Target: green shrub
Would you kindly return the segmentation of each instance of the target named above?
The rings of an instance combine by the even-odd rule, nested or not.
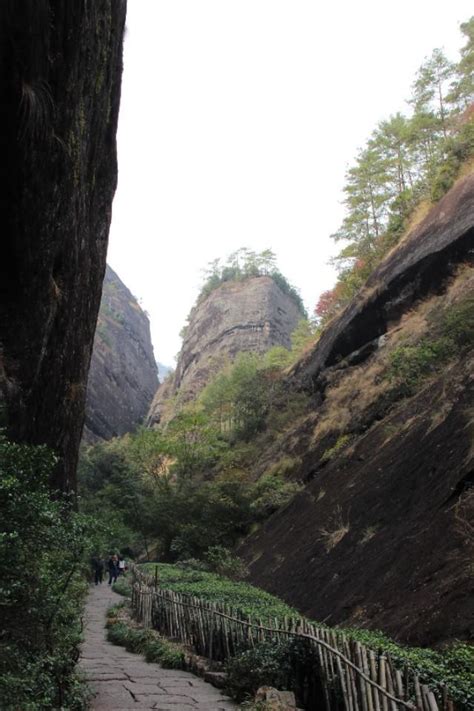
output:
[[[229,693],[239,701],[255,694],[260,686],[270,686],[280,689],[288,688],[288,684],[291,676],[291,668],[288,656],[288,646],[284,644],[279,644],[272,642],[262,642],[253,648],[244,651],[229,660],[226,665],[227,678],[226,683]]]
[[[454,183],[464,162],[466,162],[474,153],[474,122],[470,121],[461,127],[459,131],[447,139],[445,149],[445,156],[443,162],[435,173],[431,190],[431,196],[433,201],[438,201],[451,187]]]
[[[128,629],[124,622],[116,622],[113,624],[111,624],[107,631],[107,640],[116,645],[125,647],[128,633]]]
[[[346,446],[351,440],[351,436],[347,434],[344,434],[340,436],[332,447],[325,450],[321,457],[321,462],[325,462],[329,461],[337,456]]]
[[[172,669],[185,669],[185,659],[183,650],[177,645],[166,641],[163,645],[163,650],[161,654],[160,661],[163,668]]]
[[[285,458],[276,465],[282,467],[274,469],[271,473],[263,475],[256,483],[253,488],[253,492],[251,510],[258,521],[266,518],[283,506],[287,504],[293,497],[297,493],[302,489],[302,485],[297,482],[285,480],[280,472],[290,470],[294,463],[289,458]]]
[[[425,341],[415,345],[402,345],[395,349],[390,355],[389,378],[396,382],[402,394],[408,395],[415,392],[422,380],[435,371],[439,365],[445,361],[451,351],[450,340],[444,339],[439,341]]]
[[[448,361],[460,352],[474,344],[474,297],[471,296],[447,308],[440,314],[436,311],[430,318],[432,335],[421,340],[415,344],[403,344],[392,351],[386,377],[395,382],[397,388],[402,395],[410,395],[415,392],[426,377],[436,372]]]
[[[113,587],[114,592],[125,597],[131,597],[131,577],[120,576],[117,580]]]
[[[84,577],[84,562],[88,554],[88,533],[91,524],[90,520],[73,512],[70,500],[58,492],[52,500],[49,484],[56,462],[54,455],[45,448],[13,444],[0,438],[0,509],[2,513],[2,531],[0,535],[0,605],[2,620],[2,633],[0,637],[0,694],[2,708],[32,711],[57,708],[82,709],[86,702],[84,687],[75,671],[81,634],[80,616],[87,587]]]
[[[133,653],[145,654],[147,646],[150,641],[153,637],[153,633],[149,630],[143,629],[128,628],[128,632],[125,646],[127,650]]]
[[[470,296],[462,301],[449,307],[444,313],[440,326],[445,337],[449,339],[460,349],[474,345],[474,296]]]
[[[116,618],[120,610],[121,610],[128,604],[124,601],[115,604],[109,608],[108,609],[106,613],[107,618]]]
[[[152,630],[130,626],[125,620],[113,621],[112,617],[112,623],[109,627],[107,633],[107,638],[111,643],[124,647],[130,652],[144,655],[147,662],[159,662],[162,667],[172,669],[185,669],[185,659],[183,650],[181,646],[163,639],[158,639],[156,635]]]
[[[155,662],[160,662],[164,651],[164,644],[162,640],[155,638],[148,643],[145,651],[145,655],[146,661],[150,663]]]
[[[147,646],[153,638],[153,634],[151,630],[140,628],[130,627],[123,619],[108,627],[107,634],[107,638],[111,643],[124,647],[129,651],[134,653],[145,654]]]
[[[234,580],[238,580],[248,576],[248,570],[243,561],[238,557],[232,554],[230,550],[222,546],[213,546],[208,548],[205,554],[205,559],[208,565],[210,571],[230,578]]]

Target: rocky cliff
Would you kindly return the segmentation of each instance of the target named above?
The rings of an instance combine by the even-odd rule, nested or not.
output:
[[[80,0],[6,0],[0,4],[0,150],[3,165],[0,174],[0,215],[2,230],[0,325],[2,395],[8,436],[17,441],[48,444],[61,456],[51,485],[66,489],[74,488],[76,464],[83,423],[87,377],[104,273],[112,201],[117,175],[115,138],[119,106],[122,63],[122,44],[126,7],[125,0],[104,0],[98,4]]]
[[[290,296],[284,293],[270,276],[260,276],[239,281],[224,282],[194,307],[191,313],[175,371],[158,390],[149,413],[149,424],[158,423],[163,416],[167,401],[179,394],[180,402],[186,402],[195,398],[213,375],[240,352],[250,352],[263,353],[275,345],[291,346],[291,335],[303,315],[301,309]]]
[[[315,347],[294,368],[286,385],[309,393],[312,405],[272,448],[262,452],[255,470],[260,475],[282,456],[296,463],[291,474],[307,485],[285,508],[273,515],[260,530],[247,540],[240,551],[249,565],[252,581],[285,598],[311,617],[333,624],[352,624],[382,629],[404,642],[431,644],[454,638],[469,639],[473,636],[474,603],[472,574],[474,498],[473,494],[474,282],[474,174],[460,181],[381,264],[352,304],[328,326]]]
[[[149,320],[132,294],[109,265],[106,271],[88,381],[84,438],[89,442],[119,436],[134,429],[145,417],[158,386],[157,367],[154,357]]]

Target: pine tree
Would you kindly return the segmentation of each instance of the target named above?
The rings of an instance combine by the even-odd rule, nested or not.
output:
[[[448,112],[446,106],[446,98],[449,82],[454,75],[455,65],[449,61],[441,49],[437,48],[432,53],[430,57],[423,63],[418,71],[413,86],[414,94],[412,102],[415,114],[429,115],[436,119],[432,124],[433,128],[440,130],[445,138],[447,137],[448,121]]]
[[[371,140],[366,149],[359,152],[355,166],[349,169],[346,175],[346,183],[344,190],[346,197],[344,201],[347,209],[347,215],[340,229],[333,237],[336,241],[341,240],[348,240],[358,245],[358,253],[368,255],[373,251],[376,241],[384,228],[389,200],[391,196],[389,175],[387,173],[387,158],[380,153],[376,141]]]
[[[455,78],[451,85],[451,91],[447,98],[451,103],[460,108],[465,110],[474,100],[474,15],[466,22],[460,25],[460,29],[467,40],[465,45],[461,50],[461,59],[455,67]]]

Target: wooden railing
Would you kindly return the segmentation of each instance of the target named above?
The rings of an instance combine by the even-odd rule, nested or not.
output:
[[[448,697],[445,687],[436,694],[419,680],[418,675],[407,667],[402,671],[396,668],[389,655],[379,654],[336,630],[315,626],[303,618],[278,620],[268,624],[252,621],[225,605],[206,602],[198,598],[173,592],[159,587],[156,580],[133,567],[132,609],[136,619],[145,626],[155,628],[163,634],[192,648],[197,654],[219,662],[227,660],[238,652],[264,641],[279,641],[290,638],[299,640],[315,653],[311,655],[295,655],[296,663],[294,674],[298,688],[293,688],[307,709],[320,708],[324,705],[327,711],[402,711],[409,709],[424,711],[454,711],[454,705]],[[313,663],[308,664],[308,659],[314,659]]]

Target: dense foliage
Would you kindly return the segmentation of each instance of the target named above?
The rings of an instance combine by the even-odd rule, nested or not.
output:
[[[420,67],[415,78],[412,95],[408,103],[412,109],[409,115],[398,113],[380,122],[348,171],[344,188],[346,216],[333,238],[345,245],[335,261],[339,271],[339,278],[335,287],[321,295],[315,310],[319,320],[324,324],[343,306],[348,303],[386,253],[394,246],[416,218],[423,205],[428,206],[442,197],[458,176],[462,165],[474,155],[474,16],[460,26],[465,41],[458,63],[450,62],[441,49],[435,49]]]
[[[68,499],[58,493],[53,500],[47,484],[57,460],[46,448],[13,444],[0,439],[0,509],[2,513],[2,531],[0,535],[0,607],[2,614],[2,629],[0,635],[0,695],[2,708],[29,711],[57,708],[80,709],[85,707],[84,689],[74,672],[81,632],[80,617],[85,590],[84,561],[88,551],[87,530],[90,524],[83,516],[73,512]]]
[[[211,565],[209,549],[213,547],[230,548],[254,526],[285,504],[300,489],[300,485],[288,477],[294,469],[288,457],[277,466],[270,467],[257,482],[250,479],[250,471],[262,445],[258,438],[273,438],[306,409],[307,397],[302,394],[290,394],[282,387],[279,367],[252,354],[241,354],[234,362],[219,373],[203,392],[199,402],[182,409],[164,430],[140,430],[123,438],[100,444],[83,451],[79,473],[82,510],[94,515],[100,515],[112,530],[122,552],[126,543],[134,550],[143,549],[150,553],[151,541],[155,546],[153,553],[169,560],[202,559]],[[229,562],[223,553],[213,567],[237,572],[238,566]],[[302,328],[300,342],[307,336],[307,330]]]
[[[211,459],[213,442],[219,439],[219,433],[213,430],[209,449],[204,446],[208,433],[198,432],[190,442],[178,441],[178,447],[161,432],[139,431],[136,435],[96,446],[84,455],[81,464],[81,481],[82,505],[85,511],[97,515],[108,507],[113,507],[116,534],[124,535],[128,532],[133,550],[145,549],[150,553],[151,540],[154,544],[153,554],[168,560],[199,558],[209,561],[210,550],[218,546],[224,549],[232,547],[238,538],[248,532],[253,524],[261,520],[289,499],[300,487],[276,474],[270,475],[262,482],[252,483],[248,473],[231,464],[228,469],[214,473],[214,478],[207,480],[205,476]],[[134,456],[141,440],[147,440],[150,461],[162,461],[163,471],[151,475],[142,461],[143,451],[138,462]],[[224,450],[226,440],[219,440],[220,452]],[[101,472],[102,479],[94,478],[95,471]],[[215,566],[224,565],[225,554]],[[186,469],[188,460],[193,466]]]

